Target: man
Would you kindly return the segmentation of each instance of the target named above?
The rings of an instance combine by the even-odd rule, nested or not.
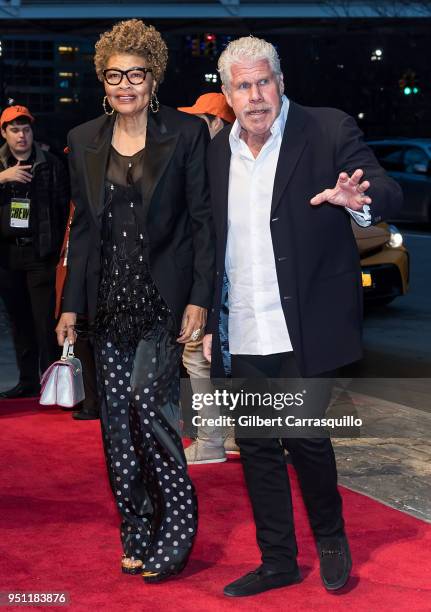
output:
[[[213,139],[216,135],[226,124],[232,124],[235,120],[235,116],[231,108],[227,103],[224,95],[220,93],[207,93],[198,97],[194,105],[189,107],[178,107],[178,110],[198,116],[206,122],[209,130],[210,138]]]
[[[198,427],[196,440],[184,451],[189,465],[218,463],[226,461],[226,453],[238,454],[239,450],[235,442],[232,431],[207,424],[205,419],[213,419],[218,416],[216,407],[212,405],[201,410],[200,414],[205,424]],[[221,93],[207,93],[198,97],[194,105],[190,107],[179,107],[178,110],[200,117],[207,123],[211,139],[226,125],[231,124],[235,121],[235,115],[227,103],[225,96]],[[211,393],[213,389],[210,379],[210,367],[208,362],[202,354],[202,340],[192,341],[186,344],[183,353],[183,364],[189,374],[191,381],[192,392],[198,394]]]
[[[11,106],[4,110],[0,118],[1,135],[6,141],[0,149],[0,295],[3,299],[11,322],[19,374],[19,382],[15,387],[0,394],[0,398],[18,398],[38,395],[40,374],[59,356],[55,333],[55,270],[66,225],[69,203],[69,191],[67,174],[61,162],[50,153],[42,150],[34,141],[32,125],[35,119],[25,106]]]
[[[208,152],[208,167],[217,240],[216,290],[203,351],[212,362],[213,375],[223,376],[219,326],[223,277],[228,278],[229,331],[232,377],[245,379],[332,376],[336,369],[361,357],[362,294],[359,259],[351,227],[351,216],[362,225],[376,223],[402,205],[401,189],[387,176],[362,140],[362,136],[353,119],[336,109],[303,107],[285,98],[283,76],[275,48],[264,40],[248,37],[231,42],[218,60],[223,92],[238,118],[232,128],[225,128],[213,139]],[[287,447],[296,471],[319,554],[322,581],[327,590],[338,590],[347,582],[352,565],[345,532],[333,449],[329,438],[245,438],[238,439],[244,471],[255,519],[258,543],[262,553],[262,566],[225,587],[224,593],[232,597],[251,595],[300,581],[290,490],[283,452]],[[324,415],[329,395],[327,388],[321,399],[320,414]]]

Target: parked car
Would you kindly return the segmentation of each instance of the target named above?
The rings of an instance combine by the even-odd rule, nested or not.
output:
[[[409,254],[403,243],[403,236],[396,227],[385,223],[363,228],[352,222],[353,230],[361,258],[362,280],[365,304],[381,305],[389,303],[398,296],[402,296],[407,292],[409,283]]]
[[[395,220],[402,221],[431,223],[431,139],[416,139],[398,138],[396,139],[374,140],[366,142],[373,150],[380,164],[402,187],[404,194],[404,205]]]

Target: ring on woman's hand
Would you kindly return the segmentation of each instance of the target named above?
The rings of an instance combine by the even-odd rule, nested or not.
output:
[[[192,332],[191,337],[190,337],[192,341],[198,341],[201,335],[201,328],[198,328]]]

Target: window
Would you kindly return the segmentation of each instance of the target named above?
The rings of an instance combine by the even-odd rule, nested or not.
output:
[[[50,41],[29,40],[21,39],[15,40],[10,38],[7,42],[7,52],[6,59],[11,60],[19,60],[38,61],[42,60],[47,61],[52,61],[54,56],[53,53],[54,43]]]
[[[36,113],[52,113],[54,110],[54,96],[49,94],[31,93],[16,92],[10,95],[21,104],[30,108],[32,112]]]
[[[54,73],[52,67],[42,67],[25,62],[20,65],[15,65],[9,68],[7,79],[7,85],[19,87],[24,90],[28,87],[54,87]]]
[[[412,147],[406,149],[404,153],[404,160],[405,172],[412,174],[426,174],[428,170],[429,164],[429,158],[425,151],[418,147]]]

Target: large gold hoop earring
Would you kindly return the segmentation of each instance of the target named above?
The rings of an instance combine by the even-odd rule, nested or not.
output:
[[[150,102],[150,109],[153,113],[157,113],[159,111],[160,105],[156,93],[154,92],[151,97]]]
[[[114,110],[109,104],[108,99],[109,98],[105,95],[103,99],[102,105],[104,110],[104,113],[109,116],[113,115],[115,111]],[[107,103],[111,109],[110,112],[107,108]]]

